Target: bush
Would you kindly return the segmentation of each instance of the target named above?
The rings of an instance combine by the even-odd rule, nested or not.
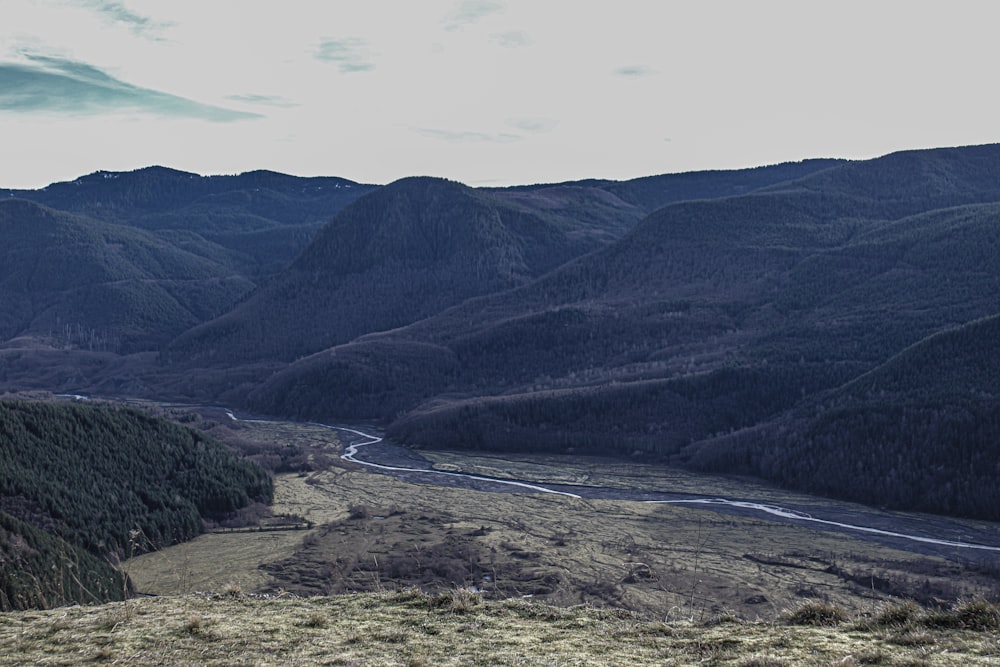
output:
[[[920,620],[923,610],[917,603],[911,600],[905,602],[885,605],[872,617],[859,624],[866,629],[879,628],[892,628],[901,629],[911,627]]]
[[[981,631],[1000,631],[1000,606],[981,597],[957,602],[950,610],[934,612],[928,615],[925,622],[929,627]]]
[[[848,614],[839,606],[825,601],[810,601],[804,603],[793,610],[786,610],[781,617],[787,624],[796,625],[829,626],[840,624],[848,619]]]

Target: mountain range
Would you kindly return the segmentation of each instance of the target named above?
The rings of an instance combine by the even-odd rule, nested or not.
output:
[[[371,187],[340,179],[303,179],[266,172],[207,178],[155,167],[122,175],[103,172],[38,191],[0,191],[0,229],[15,242],[0,271],[0,387],[134,391],[186,400],[218,400],[262,414],[317,420],[378,420],[395,439],[415,446],[637,455],[713,471],[755,475],[793,488],[886,506],[998,519],[1000,508],[990,482],[1000,460],[996,318],[1000,313],[1000,145],[907,151],[865,161],[815,160],[744,170],[661,175],[626,182],[594,181],[488,189],[422,176]],[[51,387],[59,369],[73,366],[71,385]]]

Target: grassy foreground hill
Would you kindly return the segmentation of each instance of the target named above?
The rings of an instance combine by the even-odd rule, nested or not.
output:
[[[238,593],[151,598],[107,605],[0,614],[0,665],[138,664],[151,665],[445,665],[712,665],[742,667],[897,665],[945,666],[995,665],[1000,655],[995,633],[1000,630],[1000,609],[983,601],[964,602],[947,611],[925,611],[907,604],[878,608],[862,618],[848,619],[837,607],[813,602],[788,611],[779,622],[741,622],[724,615],[702,624],[683,620],[645,619],[627,612],[579,607],[561,609],[522,600],[483,602],[476,594],[458,590],[432,597],[411,591],[305,598],[290,596],[271,598],[246,597]]]

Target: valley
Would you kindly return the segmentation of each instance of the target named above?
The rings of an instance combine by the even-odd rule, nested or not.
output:
[[[15,607],[129,597],[130,590],[154,595],[229,590],[260,594],[475,590],[479,596],[628,609],[653,618],[708,619],[720,613],[772,620],[803,603],[834,604],[857,614],[906,599],[938,610],[963,599],[998,598],[1000,379],[997,294],[1000,289],[1000,145],[897,152],[869,160],[810,160],[746,169],[490,188],[430,177],[407,177],[385,185],[261,172],[206,177],[160,167],[97,173],[37,190],[0,191],[0,404],[24,424],[0,425],[1,444],[16,453],[0,493],[1,547],[27,574],[10,577],[3,604]],[[173,427],[135,415],[115,400],[50,409],[51,393],[116,397],[175,423]],[[73,481],[67,461],[45,456],[73,444],[90,441],[87,482]],[[65,586],[68,562],[85,563],[100,595]],[[202,469],[215,458],[228,468],[223,480]],[[100,501],[127,504],[128,515],[118,516]],[[39,572],[53,590],[37,595]]]
[[[359,444],[368,441],[364,429],[333,429],[319,425],[271,421],[234,421],[222,410],[201,413],[201,426],[216,437],[262,455],[294,446],[309,470],[276,475],[274,514],[300,517],[314,527],[308,531],[212,532],[190,542],[136,557],[127,567],[138,592],[168,594],[234,588],[245,592],[313,594],[397,590],[413,586],[443,592],[460,583],[497,598],[527,596],[563,606],[582,603],[634,609],[650,616],[705,619],[726,609],[744,618],[772,618],[807,599],[829,600],[857,612],[898,597],[932,600],[995,595],[1000,585],[997,546],[985,551],[942,542],[989,540],[998,533],[994,524],[885,512],[781,491],[751,482],[694,474],[653,465],[601,459],[521,456],[514,460],[452,452],[429,452],[427,459],[399,447],[383,447],[373,454]],[[849,530],[822,530],[789,514],[781,517],[747,508],[648,502],[669,495],[675,498],[736,496],[758,505],[808,508],[813,514],[898,532],[913,530],[922,541]],[[375,468],[356,463],[373,455],[379,458]]]

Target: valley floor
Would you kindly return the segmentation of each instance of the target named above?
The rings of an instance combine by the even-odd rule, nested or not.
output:
[[[292,593],[302,596],[421,589],[435,595],[456,587],[475,588],[492,600],[533,596],[534,600],[566,607],[577,605],[629,609],[652,619],[704,621],[725,611],[746,620],[776,620],[784,610],[808,600],[834,603],[854,614],[869,612],[877,605],[908,598],[933,606],[978,596],[995,599],[997,593],[996,562],[975,564],[956,551],[935,556],[905,551],[914,541],[894,548],[851,535],[754,516],[726,515],[692,506],[572,497],[541,493],[491,493],[370,473],[370,469],[341,459],[343,434],[318,425],[283,422],[235,422],[222,415],[221,420],[203,424],[213,435],[251,452],[296,452],[311,470],[276,475],[274,515],[298,518],[292,530],[215,531],[182,544],[138,556],[124,566],[137,591],[161,596],[237,588],[247,593]],[[516,460],[425,451],[438,471],[461,470],[494,478],[518,479],[580,491],[584,487],[739,496],[800,508],[808,500],[810,511],[835,514],[846,506],[741,483],[628,462],[536,458]],[[997,527],[961,522],[962,537]]]

